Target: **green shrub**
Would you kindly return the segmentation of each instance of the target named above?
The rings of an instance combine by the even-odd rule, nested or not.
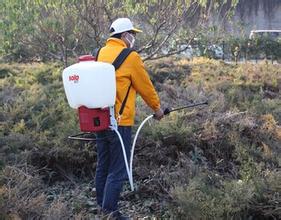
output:
[[[183,187],[176,187],[173,191],[174,198],[182,208],[182,213],[179,213],[181,217],[185,216],[186,219],[231,219],[229,218],[238,219],[243,219],[246,215],[248,209],[255,195],[255,186],[250,182],[245,182],[241,180],[224,180],[220,175],[209,173],[205,173],[191,179],[187,186]]]
[[[278,184],[280,173],[276,171],[281,164],[280,156],[281,128],[280,130],[281,109],[280,96],[281,82],[279,66],[264,64],[246,64],[232,65],[199,57],[192,62],[185,60],[168,60],[152,62],[148,65],[155,81],[161,100],[162,107],[176,107],[209,99],[209,105],[201,107],[174,112],[159,122],[152,120],[146,124],[140,134],[135,151],[134,166],[135,181],[138,191],[136,204],[145,204],[142,212],[177,218],[202,219],[222,219],[269,218],[270,214],[277,218],[281,216],[278,207],[280,188]],[[85,143],[67,140],[68,136],[79,132],[77,112],[68,106],[61,81],[61,67],[56,64],[6,64],[0,65],[0,71],[4,70],[0,80],[0,101],[4,104],[0,106],[0,162],[1,178],[0,201],[7,201],[7,189],[8,179],[16,179],[16,175],[11,176],[8,171],[11,167],[16,170],[21,181],[26,182],[25,177],[34,174],[34,179],[30,179],[38,184],[28,186],[26,192],[34,191],[43,196],[38,198],[39,209],[45,209],[45,216],[86,216],[96,203],[88,196],[89,192],[79,188],[76,195],[71,188],[59,191],[51,188],[61,184],[67,184],[84,187],[79,184],[84,181],[89,184],[89,179],[93,180],[96,160],[96,153],[92,142]],[[135,130],[142,120],[153,112],[137,96],[136,123]],[[25,203],[29,216],[42,216]],[[2,207],[4,213],[15,213],[16,207]],[[22,164],[26,165],[31,170],[23,170]],[[20,194],[23,201],[27,194]],[[37,200],[32,198],[31,204]],[[153,201],[146,200],[153,197]],[[45,198],[52,197],[51,201]]]

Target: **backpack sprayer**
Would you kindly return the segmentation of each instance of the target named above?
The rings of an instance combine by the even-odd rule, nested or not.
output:
[[[89,134],[110,129],[116,133],[120,141],[121,145],[131,190],[134,191],[132,170],[133,172],[133,158],[136,142],[140,131],[146,122],[155,116],[153,114],[144,119],[138,128],[134,138],[129,163],[127,157],[123,140],[118,130],[118,126],[115,117],[115,109],[114,109],[116,94],[116,81],[115,72],[121,65],[132,50],[125,48],[112,64],[100,62],[96,62],[94,57],[90,55],[86,55],[79,58],[79,62],[68,67],[63,70],[63,83],[67,99],[70,106],[71,107],[78,110],[80,129],[83,133],[70,136],[68,138],[73,140],[92,141],[97,139],[84,137],[85,134]],[[167,115],[172,112],[194,107],[209,104],[206,100],[205,102],[191,104],[173,109],[164,109],[164,115]],[[126,96],[123,101],[118,115],[122,115],[129,92],[131,86],[129,86]]]

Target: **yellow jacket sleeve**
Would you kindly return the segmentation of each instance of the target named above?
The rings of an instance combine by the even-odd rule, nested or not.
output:
[[[143,99],[149,107],[156,111],[160,109],[160,101],[157,93],[144,66],[144,64],[141,58],[137,52],[132,52],[132,54],[127,58],[131,58],[130,63],[132,64],[131,69],[132,67],[131,79],[133,88],[137,91],[136,92],[140,94]]]

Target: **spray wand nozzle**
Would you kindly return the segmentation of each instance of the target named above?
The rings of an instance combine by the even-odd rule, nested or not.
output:
[[[184,106],[179,107],[174,109],[166,108],[164,111],[164,115],[167,115],[172,112],[180,110],[187,108],[190,108],[203,105],[208,105],[208,100],[206,100],[206,101],[198,103],[191,104]]]

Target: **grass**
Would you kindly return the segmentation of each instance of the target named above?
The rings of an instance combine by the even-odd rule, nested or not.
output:
[[[154,216],[166,218],[205,219],[277,219],[281,217],[280,208],[280,174],[278,170],[281,164],[280,156],[281,130],[281,79],[280,66],[263,63],[255,64],[250,63],[234,65],[204,58],[199,58],[192,61],[177,59],[166,59],[146,63],[150,74],[159,93],[163,107],[176,107],[193,102],[208,100],[210,104],[206,107],[195,108],[172,113],[160,122],[152,121],[144,127],[137,143],[134,164],[134,174],[138,190],[133,196],[127,190],[122,194],[121,209],[135,217]],[[77,113],[68,106],[64,93],[61,78],[62,67],[54,63],[15,64],[0,64],[0,99],[2,104],[0,108],[0,218],[55,218],[90,219],[95,217],[96,204],[91,192],[93,184],[96,156],[94,144],[69,141],[66,136],[79,132],[77,117]],[[137,97],[137,110],[136,125],[151,112],[141,99]]]

